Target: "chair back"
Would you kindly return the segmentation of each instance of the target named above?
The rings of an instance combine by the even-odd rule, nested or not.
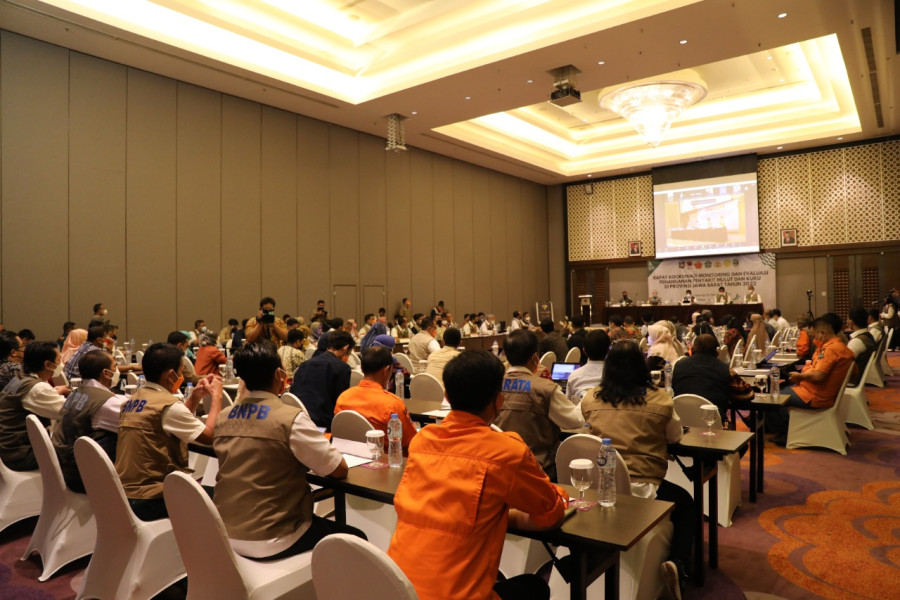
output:
[[[306,349],[305,354],[307,360],[308,360],[312,358],[316,350],[316,346],[315,345],[311,345]]]
[[[548,351],[543,354],[540,358],[540,364],[548,369],[552,369],[552,365],[555,363],[557,358],[555,353],[552,351]]]
[[[774,346],[778,346],[778,345],[782,338],[782,331],[784,330],[778,330],[773,336],[769,343],[769,345]]]
[[[407,354],[399,352],[393,355],[397,360],[400,366],[404,368],[410,374],[414,373],[414,368],[411,360]]]
[[[348,534],[332,534],[323,539],[314,547],[311,564],[316,597],[331,600],[418,600],[418,596],[409,580],[387,554],[365,540]],[[354,577],[347,577],[347,565],[352,565]]]
[[[691,427],[705,428],[706,426],[702,419],[702,411],[700,407],[704,405],[714,405],[713,403],[699,395],[691,394],[681,394],[674,398],[675,411],[681,419],[683,425]],[[720,413],[716,410],[717,418],[712,427],[714,429],[723,429]]]
[[[74,447],[76,461],[92,509],[96,517],[98,547],[105,540],[113,540],[110,544],[125,546],[134,543],[137,537],[137,519],[129,505],[117,473],[109,457],[96,441],[88,437],[81,437],[76,440]],[[128,539],[130,544],[114,541]]]
[[[753,350],[756,346],[755,342],[756,338],[756,334],[752,334],[748,340],[743,357],[743,361],[749,361],[752,355]]]
[[[581,358],[581,350],[577,347],[573,347],[567,353],[563,362],[569,363],[580,362]]]
[[[351,352],[348,358],[347,364],[353,369],[361,369],[361,359],[360,354],[355,351],[351,351]]]
[[[178,548],[183,560],[190,587],[201,590],[215,590],[228,589],[235,590],[235,597],[247,596],[246,585],[238,570],[235,557],[219,514],[208,494],[187,474],[175,470],[165,478],[163,493]]]
[[[734,351],[732,355],[729,363],[729,367],[733,369],[741,366],[741,362],[743,355],[743,351],[744,347],[742,339],[739,339],[735,345]]]
[[[372,425],[363,415],[356,411],[352,410],[345,410],[335,414],[331,426],[332,437],[337,438],[366,443],[366,432],[370,430],[375,429]]]
[[[137,364],[142,364],[142,360],[144,356],[144,352],[145,351],[141,350],[135,353],[136,359]]]
[[[290,392],[284,392],[280,398],[282,402],[286,405],[294,407],[302,408],[305,413],[305,407],[297,396]]]
[[[350,387],[354,387],[359,385],[359,383],[364,379],[364,374],[359,369],[353,368],[350,375]]]
[[[66,486],[56,452],[53,446],[47,431],[35,414],[29,414],[26,418],[26,428],[28,437],[37,461],[42,482],[43,490],[42,513],[49,515],[55,514],[66,506]]]
[[[434,376],[428,373],[420,373],[412,378],[410,385],[410,397],[419,400],[427,400],[439,402],[443,401],[445,394],[443,383]]]
[[[126,380],[127,384],[132,385],[139,385],[139,379],[137,375],[133,372],[130,371],[126,373]]]
[[[730,360],[729,358],[728,345],[724,344],[718,347],[718,359],[725,364],[729,364]]]
[[[569,484],[571,476],[569,465],[573,459],[584,458],[596,463],[599,450],[602,445],[602,438],[591,434],[576,434],[566,438],[558,447],[556,457],[557,477],[559,482],[563,484]],[[631,494],[630,487],[630,477],[627,470],[627,466],[621,456],[618,454],[616,474],[616,488],[618,493]],[[595,468],[592,472],[591,489],[597,489],[599,482],[599,470]]]

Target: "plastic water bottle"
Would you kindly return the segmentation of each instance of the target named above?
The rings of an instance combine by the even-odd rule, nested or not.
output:
[[[146,377],[142,374],[138,376],[138,380],[137,389],[139,389],[143,387],[146,382]]]
[[[773,366],[770,371],[770,378],[769,391],[773,398],[777,398],[780,393],[780,372],[777,366]]]
[[[671,362],[667,361],[664,368],[665,386],[666,391],[672,391],[672,386],[673,368]]]
[[[492,353],[496,356],[499,356],[499,346],[497,340],[492,343],[491,349]]]
[[[184,391],[183,398],[185,403],[188,402],[188,401],[190,397],[193,392],[194,388],[193,384],[189,382],[186,386]]]
[[[233,360],[229,357],[226,362],[226,380],[230,382],[234,379]]]
[[[598,452],[597,462],[599,471],[599,485],[598,496],[599,504],[603,507],[611,507],[615,505],[616,501],[616,483],[615,479],[616,465],[616,455],[610,438],[603,438],[601,447]]]
[[[395,392],[398,397],[405,400],[405,379],[404,375],[402,371],[398,370],[394,375],[395,381]]]
[[[388,437],[388,466],[395,468],[400,467],[402,463],[402,426],[397,413],[392,413],[387,429]]]

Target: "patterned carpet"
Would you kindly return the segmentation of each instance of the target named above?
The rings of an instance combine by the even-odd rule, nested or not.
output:
[[[851,429],[851,446],[847,456],[824,450],[787,450],[766,442],[765,491],[754,505],[747,499],[748,457],[742,462],[743,506],[737,509],[732,528],[719,528],[719,570],[707,572],[707,583],[703,588],[687,587],[686,599],[808,600],[822,598],[839,600],[900,599],[900,375],[890,378],[887,388],[866,387],[875,430]],[[37,519],[29,519],[0,532],[0,600],[72,600],[88,559],[80,560],[66,567],[46,583],[38,583],[39,559],[19,561]],[[184,585],[172,587],[158,598],[167,600],[184,597]],[[900,353],[893,353],[888,360],[896,372],[900,374]]]

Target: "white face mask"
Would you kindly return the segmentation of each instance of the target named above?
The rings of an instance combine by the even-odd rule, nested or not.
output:
[[[104,308],[101,312],[102,315],[105,316],[108,314],[108,310]]]
[[[201,332],[206,333],[208,330],[209,329],[205,326],[202,326],[200,330]]]
[[[108,369],[113,373],[111,379],[110,388],[115,388],[118,384],[120,380],[120,374],[117,368],[112,369]]]

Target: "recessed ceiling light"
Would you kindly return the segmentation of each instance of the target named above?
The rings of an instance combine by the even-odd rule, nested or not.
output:
[[[773,57],[771,56],[767,56],[766,59],[769,60],[773,60]]]
[[[838,142],[839,141],[843,140],[843,137],[837,137]]]
[[[470,100],[471,98],[471,96],[467,96],[466,95],[465,100]]]
[[[587,177],[590,178],[592,177],[592,174],[588,174]]]
[[[778,18],[781,19],[785,18],[787,15],[787,13],[780,13],[779,15],[778,13]]]
[[[777,149],[779,150],[783,149],[783,146],[778,146]]]
[[[412,115],[416,115],[418,114],[417,111],[412,111],[411,113]]]
[[[679,42],[682,46],[683,45],[687,44],[687,40],[682,40]]]
[[[528,84],[530,84],[534,83],[534,80],[533,79],[529,79],[525,82]]]
[[[782,83],[786,82],[785,81],[784,77],[783,79],[782,77],[779,81]]]
[[[605,61],[602,60],[597,62],[598,65],[604,65],[606,64]]]

